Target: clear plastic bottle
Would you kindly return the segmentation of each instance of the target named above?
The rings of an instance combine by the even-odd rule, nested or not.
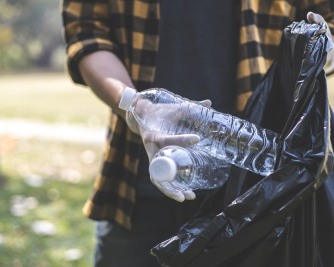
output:
[[[127,116],[135,120],[140,126],[149,130],[171,135],[176,134],[185,134],[190,133],[200,135],[201,141],[195,146],[199,146],[203,149],[209,151],[211,155],[222,159],[230,163],[264,176],[269,174],[274,171],[277,151],[278,134],[231,115],[222,113],[210,108],[202,106],[198,102],[190,100],[174,94],[164,89],[154,88],[139,92],[131,88],[126,88],[120,102],[119,107],[127,111]]]
[[[149,170],[151,178],[158,182],[168,182],[170,186],[180,190],[212,189],[222,186],[228,178],[229,169],[231,165],[225,161],[216,157],[212,157],[208,151],[197,148],[186,148],[175,146],[168,146],[161,149],[156,153],[149,166]]]

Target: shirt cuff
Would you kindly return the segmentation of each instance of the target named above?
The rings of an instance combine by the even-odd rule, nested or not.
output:
[[[91,39],[87,39],[82,41],[75,41],[68,44],[67,51],[67,66],[68,72],[70,76],[74,82],[79,84],[86,85],[83,79],[79,70],[79,61],[85,56],[91,53],[98,51],[106,50],[111,52],[119,56],[119,50],[117,46],[112,42],[108,40],[104,39],[96,38]]]

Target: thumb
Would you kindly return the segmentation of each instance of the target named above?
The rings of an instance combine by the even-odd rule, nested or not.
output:
[[[312,12],[308,12],[307,15],[307,19],[309,23],[313,23],[321,25],[321,24],[325,23],[325,22],[324,18],[320,15]]]
[[[320,15],[312,12],[308,12],[307,15],[307,19],[309,23],[312,23],[320,25],[320,26],[325,28],[326,34],[330,41],[332,39],[331,37],[331,33],[329,28],[324,18]]]
[[[199,104],[205,107],[211,107],[212,103],[211,100],[207,99],[206,100],[198,101],[198,105]]]

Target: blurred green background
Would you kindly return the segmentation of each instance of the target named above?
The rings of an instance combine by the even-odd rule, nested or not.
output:
[[[45,266],[91,266],[94,244],[94,223],[82,215],[82,206],[91,193],[93,181],[99,168],[105,133],[107,110],[87,89],[74,86],[63,72],[35,72],[26,74],[12,74],[0,75],[0,156],[0,217],[0,266],[30,267]]]
[[[94,247],[94,223],[83,216],[81,210],[84,203],[91,193],[93,181],[100,165],[108,113],[107,108],[93,96],[88,89],[73,84],[65,73],[64,67],[65,51],[61,27],[60,2],[48,0],[0,0],[0,185],[0,267],[42,267],[91,266]],[[328,80],[330,100],[334,101],[334,77]]]
[[[64,71],[65,49],[61,26],[60,1],[42,0],[0,0],[0,184],[0,267],[41,267],[92,266],[94,247],[94,223],[83,216],[82,209],[84,203],[91,193],[95,176],[100,166],[108,112],[106,107],[96,99],[88,89],[73,84]]]

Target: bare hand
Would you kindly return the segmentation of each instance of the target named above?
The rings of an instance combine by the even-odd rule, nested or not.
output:
[[[322,26],[325,25],[326,30],[326,34],[329,40],[331,40],[332,44],[332,48],[334,46],[333,39],[334,41],[334,37],[331,34],[330,30],[325,20],[321,15],[311,12],[310,11],[307,15],[307,19],[309,23],[314,23]],[[327,57],[327,61],[325,66],[324,67],[326,74],[329,74],[334,72],[334,50],[333,48],[328,52]]]
[[[311,23],[317,24],[321,26],[325,25],[326,30],[326,34],[331,41],[331,33],[329,28],[324,18],[320,15],[316,13],[310,12],[308,12],[307,17],[308,22]]]

